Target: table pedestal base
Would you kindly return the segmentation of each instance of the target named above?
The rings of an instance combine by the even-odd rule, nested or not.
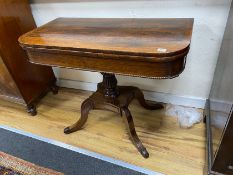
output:
[[[120,114],[123,118],[126,126],[129,133],[130,138],[132,142],[144,158],[148,158],[149,154],[138,137],[135,128],[132,116],[128,107],[131,101],[136,98],[143,107],[150,110],[162,109],[164,107],[160,104],[150,104],[145,101],[144,96],[140,89],[136,87],[130,86],[117,86],[117,81],[115,75],[113,74],[102,73],[103,75],[103,82],[98,84],[97,91],[93,93],[90,97],[83,102],[81,106],[81,117],[76,123],[69,127],[65,128],[64,133],[68,134],[76,131],[81,129],[84,124],[86,123],[88,116],[89,111],[94,109],[103,110],[107,110],[115,112]]]

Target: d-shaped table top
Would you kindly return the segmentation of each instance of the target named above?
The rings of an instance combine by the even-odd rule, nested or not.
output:
[[[193,24],[193,19],[187,18],[159,19],[149,18],[151,19],[119,18],[109,18],[101,19],[97,18],[93,19],[87,18],[58,18],[20,37],[19,41],[21,45],[28,53],[31,62],[65,67],[113,73],[153,78],[171,78],[180,74],[184,68],[185,63],[184,59],[188,53],[191,39]],[[60,58],[56,53],[60,53]],[[113,68],[113,65],[119,68]],[[171,66],[167,64],[169,61]],[[144,71],[140,70],[144,67]],[[50,56],[47,54],[54,54]]]

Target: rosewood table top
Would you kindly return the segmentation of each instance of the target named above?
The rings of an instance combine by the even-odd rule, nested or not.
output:
[[[113,19],[58,18],[20,37],[19,41],[22,47],[28,51],[29,56],[33,55],[30,59],[31,62],[46,64],[64,67],[68,67],[86,70],[112,73],[151,78],[172,78],[179,75],[184,68],[185,58],[189,50],[192,32],[193,23],[193,19],[186,18],[170,19],[120,19],[119,18]],[[65,56],[62,61],[57,57],[50,57],[50,53],[57,53]],[[35,52],[42,52],[44,57],[47,54],[48,59],[45,60],[39,57]],[[73,55],[78,55],[79,57],[74,58]]]
[[[76,131],[82,129],[87,120],[89,111],[94,109],[109,110],[120,114],[123,118],[131,140],[134,145],[144,158],[148,158],[149,154],[137,135],[134,125],[133,118],[128,107],[130,103],[133,99],[137,99],[141,106],[150,110],[162,109],[164,105],[157,103],[149,103],[144,99],[144,95],[137,87],[129,86],[117,86],[117,80],[114,74],[119,74],[152,78],[172,78],[178,76],[185,69],[186,57],[189,50],[193,25],[193,19],[86,19],[64,18],[59,18],[24,35],[19,38],[20,45],[26,50],[29,57],[30,62],[38,64],[101,72],[103,75],[103,81],[97,85],[97,90],[81,104],[81,115],[76,123],[64,129],[64,133],[68,134]]]

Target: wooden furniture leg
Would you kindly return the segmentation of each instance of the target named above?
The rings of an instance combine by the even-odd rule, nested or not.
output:
[[[54,86],[50,86],[52,87],[50,88],[52,93],[55,95],[58,94],[59,87],[56,85],[52,85]]]
[[[135,98],[136,98],[143,108],[144,107],[146,109],[152,110],[161,109],[163,108],[163,105],[159,104],[160,103],[151,104],[147,102],[146,101],[142,92],[139,88],[135,87],[134,86],[133,90]]]
[[[32,116],[36,116],[37,114],[37,107],[38,99],[41,99],[39,98],[32,101],[32,102],[26,105],[26,109],[28,113]],[[42,98],[45,94],[46,96],[46,93],[50,90],[54,95],[58,94],[58,89],[60,88],[56,85],[55,81],[54,84],[51,85],[48,89],[49,90],[47,90],[43,93],[42,93],[40,97]]]
[[[34,104],[30,104],[28,105],[27,105],[26,109],[28,113],[32,116],[36,116],[37,114],[36,105]]]
[[[84,124],[86,123],[88,116],[89,111],[93,109],[104,110],[108,110],[120,114],[123,118],[125,122],[126,127],[129,133],[130,138],[132,142],[144,158],[148,158],[149,154],[137,135],[134,124],[132,116],[128,108],[129,105],[135,97],[144,108],[152,110],[161,109],[164,107],[160,104],[151,104],[147,103],[142,92],[136,87],[130,86],[117,86],[117,81],[115,75],[111,74],[103,73],[103,82],[98,84],[97,91],[93,93],[90,97],[83,102],[81,106],[81,116],[79,120],[74,124],[64,129],[64,133],[68,134],[76,131],[81,129]]]
[[[136,132],[132,116],[128,108],[129,107],[123,107],[121,108],[122,112],[122,116],[124,120],[126,126],[131,140],[135,146],[144,158],[148,158],[149,156],[149,154],[146,149],[143,145],[138,136]]]
[[[82,104],[81,107],[81,116],[79,120],[74,124],[71,126],[64,129],[64,133],[68,134],[76,131],[81,129],[82,127],[86,122],[88,118],[88,114],[91,109],[93,109],[94,105],[94,104],[91,98],[86,99]]]

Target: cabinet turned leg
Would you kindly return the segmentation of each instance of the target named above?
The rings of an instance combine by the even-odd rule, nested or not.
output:
[[[51,90],[54,95],[58,94],[59,87],[55,84],[52,86],[51,85]]]
[[[145,147],[144,147],[137,134],[135,128],[132,116],[128,108],[126,107],[121,107],[122,115],[124,121],[126,126],[129,133],[130,138],[133,143],[138,150],[144,158],[148,158],[149,156],[149,154]]]
[[[139,88],[135,87],[134,88],[133,90],[135,98],[139,101],[140,105],[146,109],[153,110],[159,109],[163,109],[164,108],[162,104],[158,103],[153,104],[151,103],[146,102],[146,101],[142,92]]]
[[[36,105],[32,104],[31,105],[27,105],[27,111],[30,115],[31,113],[31,116],[33,116],[37,115]]]
[[[89,111],[93,109],[94,108],[94,104],[92,100],[89,98],[87,99],[82,103],[81,108],[81,116],[79,120],[74,124],[64,129],[64,133],[67,134],[69,134],[76,131],[81,129],[82,127],[86,122],[88,118]]]

